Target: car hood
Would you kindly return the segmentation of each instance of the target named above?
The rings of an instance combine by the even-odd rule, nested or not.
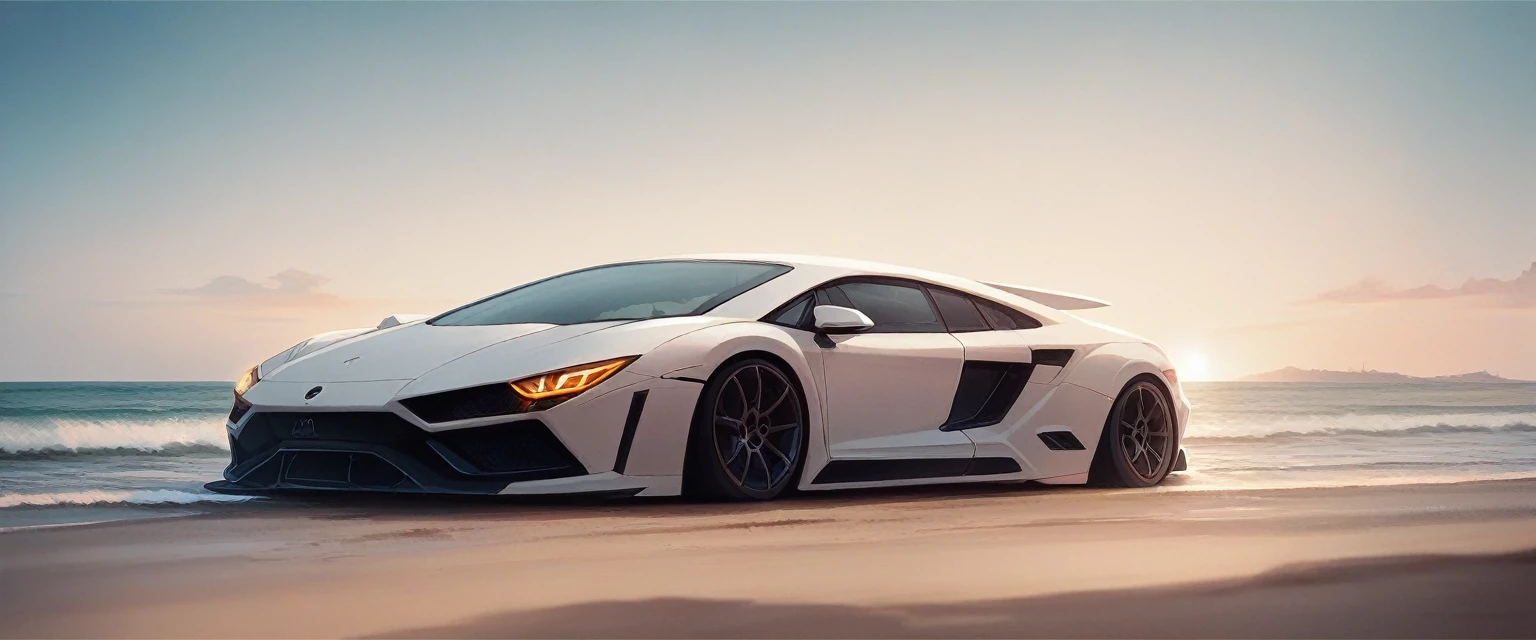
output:
[[[596,323],[580,325],[524,324],[482,326],[434,326],[419,322],[390,329],[372,332],[340,342],[292,361],[274,371],[266,379],[293,382],[361,382],[391,380],[413,380],[432,370],[482,349],[510,341],[521,341],[531,347],[602,329],[617,323]]]
[[[330,346],[287,363],[263,379],[288,382],[325,383],[387,381],[412,381],[401,392],[410,395],[516,379],[578,364],[625,356],[640,356],[677,337],[716,324],[733,320],[696,316],[633,321],[612,321],[569,325],[529,324],[479,326],[439,326],[417,323],[365,334]]]
[[[628,356],[644,356],[663,344],[680,336],[711,326],[740,320],[700,316],[689,316],[603,324],[590,330],[574,333],[578,327],[593,327],[593,325],[570,325],[499,343],[476,351],[426,373],[402,389],[401,396],[410,396],[522,378],[571,366]],[[634,372],[638,365],[622,372],[615,380],[641,374]],[[556,339],[557,331],[573,331],[571,335]]]

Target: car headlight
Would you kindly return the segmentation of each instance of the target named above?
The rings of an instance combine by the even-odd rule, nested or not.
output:
[[[253,386],[260,381],[259,367],[253,367],[247,370],[235,384],[234,389],[235,396],[242,396]]]
[[[558,399],[562,401],[581,393],[601,383],[634,361],[639,356],[632,356],[574,366],[510,382],[511,387],[519,394],[530,401],[550,399]]]
[[[234,389],[234,404],[227,419],[232,423],[238,423],[254,406],[242,396],[260,380],[259,365],[245,372],[235,384]]]

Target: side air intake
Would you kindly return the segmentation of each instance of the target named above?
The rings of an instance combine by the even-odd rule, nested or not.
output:
[[[944,431],[954,431],[994,425],[1000,423],[1012,407],[1024,388],[1033,369],[1032,364],[982,361],[965,361],[949,417],[940,429]]]
[[[1033,352],[1033,360],[1034,364],[1042,366],[1065,366],[1071,359],[1074,353],[1073,349],[1035,349]]]
[[[1068,431],[1048,431],[1039,433],[1038,436],[1046,445],[1048,449],[1057,451],[1068,450],[1085,450],[1084,445],[1078,440],[1074,434]]]

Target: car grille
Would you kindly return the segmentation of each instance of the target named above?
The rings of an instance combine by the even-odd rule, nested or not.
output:
[[[523,426],[530,422],[537,423],[539,428],[518,427],[511,429],[466,429],[443,432],[434,436],[435,440],[442,443],[479,470],[495,473],[522,472],[559,468],[570,465],[574,461],[569,452],[548,429],[536,421],[522,421]]]
[[[253,414],[231,445],[233,461],[225,477],[237,484],[260,487],[296,486],[310,488],[397,489],[401,487],[418,487],[469,492],[493,492],[511,482],[587,474],[586,469],[540,420],[525,420],[431,433],[390,412],[273,412]]]
[[[439,423],[451,421],[511,414],[524,410],[522,406],[523,399],[506,382],[449,391],[402,400],[401,404],[428,423]]]

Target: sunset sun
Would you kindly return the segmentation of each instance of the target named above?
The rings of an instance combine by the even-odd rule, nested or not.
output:
[[[1203,352],[1193,351],[1183,354],[1174,361],[1181,381],[1210,381],[1210,373],[1209,360]]]

